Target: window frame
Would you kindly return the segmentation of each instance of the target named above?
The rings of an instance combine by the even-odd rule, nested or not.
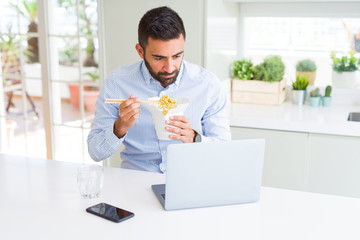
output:
[[[39,119],[36,121],[43,121],[43,125],[45,133],[46,151],[46,159],[56,159],[55,128],[57,126],[62,126],[69,127],[63,123],[59,124],[54,121],[54,116],[59,109],[54,109],[53,89],[52,84],[57,80],[52,80],[51,75],[52,68],[51,63],[51,37],[59,37],[59,36],[50,32],[49,29],[51,19],[49,17],[51,14],[53,1],[41,0],[37,0],[38,33],[24,34],[20,32],[20,26],[17,33],[13,34],[20,37],[21,35],[38,37],[39,47],[39,62],[41,65],[41,77],[36,79],[41,80],[42,90],[42,95],[43,119]],[[86,35],[80,33],[79,18],[79,10],[77,12],[77,36],[70,35],[77,39],[78,48],[81,49],[80,42],[80,38],[88,38],[97,39],[99,43],[98,53],[99,87],[103,85],[105,75],[103,69],[105,59],[103,41],[103,5],[102,1],[97,0],[97,21],[98,28],[96,33],[90,36]],[[79,69],[79,80],[76,82],[79,84],[80,94],[80,104],[81,126],[75,128],[82,129],[82,152],[83,157],[82,162],[85,162],[85,152],[87,149],[84,133],[89,130],[89,127],[84,127],[84,124],[87,120],[84,112],[83,91],[82,86],[84,86],[83,75],[81,70],[82,64],[76,67]],[[8,119],[3,109],[0,109],[0,117],[1,125],[5,128],[0,129],[0,135],[3,136],[6,134],[5,127],[5,119]],[[22,94],[24,108],[22,117],[14,117],[14,118],[28,121],[25,93]],[[30,78],[21,74],[20,79],[24,80]],[[0,97],[3,99],[2,83],[0,88],[1,92]],[[79,9],[79,0],[76,0],[76,8]],[[26,81],[22,81],[24,89],[26,89]],[[19,18],[21,17],[17,13],[18,24],[20,24]],[[25,139],[27,135],[26,123],[25,126]],[[79,59],[81,59],[81,51],[79,50]],[[70,36],[62,35],[60,37],[65,38]],[[3,150],[1,144],[0,145],[0,151]],[[21,46],[20,47],[20,51],[22,51]]]

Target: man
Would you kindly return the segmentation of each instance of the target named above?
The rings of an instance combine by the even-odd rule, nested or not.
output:
[[[182,20],[177,13],[167,7],[158,7],[147,12],[140,21],[138,29],[138,43],[136,47],[137,52],[143,60],[134,64],[123,66],[112,72],[105,82],[100,92],[96,105],[95,118],[88,139],[88,147],[90,156],[97,162],[107,158],[117,151],[122,142],[125,147],[121,154],[122,161],[121,167],[131,169],[158,172],[166,172],[166,149],[169,144],[184,142],[226,140],[231,140],[228,117],[228,101],[215,75],[200,67],[183,60],[186,34]],[[145,100],[151,97],[160,97],[168,94],[172,98],[189,98],[189,105],[183,116],[173,116],[166,122],[169,126],[165,128],[172,140],[159,140],[156,135],[154,123],[151,114],[144,105],[139,103],[140,99]],[[120,99],[128,99],[120,104],[104,104],[105,98]]]

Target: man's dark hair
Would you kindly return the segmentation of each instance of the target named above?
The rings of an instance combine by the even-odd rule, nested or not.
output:
[[[161,40],[165,41],[179,38],[181,33],[185,40],[186,36],[185,30],[182,19],[176,12],[169,8],[164,6],[152,9],[145,13],[139,23],[138,30],[138,40],[141,47],[145,49],[148,43],[148,38],[150,37],[154,39]]]

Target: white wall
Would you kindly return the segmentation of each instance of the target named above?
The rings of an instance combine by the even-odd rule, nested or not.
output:
[[[206,6],[206,36],[205,40],[206,46],[206,51],[204,52],[205,60],[205,67],[216,74],[221,80],[229,79],[229,70],[230,64],[237,58],[238,44],[238,31],[239,25],[238,21],[239,11],[239,5],[235,3],[225,3],[221,0],[208,0]]]
[[[130,64],[140,60],[135,49],[135,45],[137,42],[137,35],[138,23],[145,12],[153,8],[166,5],[176,11],[183,20],[185,26],[187,37],[185,47],[185,53],[184,58],[189,61],[203,66],[203,36],[204,0],[155,0],[133,0],[129,2],[109,0],[103,2],[104,28],[105,56],[106,60],[105,73],[107,74],[118,67],[122,65]]]

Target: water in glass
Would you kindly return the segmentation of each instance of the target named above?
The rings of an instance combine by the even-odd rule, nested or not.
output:
[[[77,179],[79,191],[81,195],[84,199],[89,199],[96,198],[100,196],[103,184],[103,167],[98,165],[83,165],[79,167],[78,172]]]

